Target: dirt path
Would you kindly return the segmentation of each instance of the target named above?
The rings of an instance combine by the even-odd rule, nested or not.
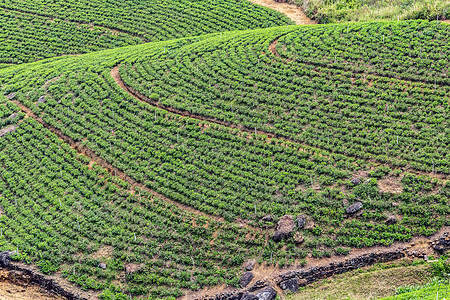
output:
[[[298,25],[316,24],[318,23],[308,18],[304,13],[302,9],[293,4],[275,2],[274,0],[248,0],[255,4],[269,8],[277,11],[285,15],[293,21]]]

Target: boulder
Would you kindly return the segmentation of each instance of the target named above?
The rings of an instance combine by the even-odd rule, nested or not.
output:
[[[106,267],[106,263],[102,263],[104,262],[100,263],[99,263],[98,267],[102,269],[106,269],[107,265]]]
[[[358,178],[353,178],[351,181],[352,184],[355,185],[359,185],[361,182],[362,181]]]
[[[273,239],[276,243],[288,237],[290,233],[294,230],[295,226],[295,224],[294,219],[292,215],[284,215],[278,222],[275,234],[273,235]]]
[[[298,218],[297,216],[296,222],[299,229],[301,229],[305,226],[306,222],[306,218],[303,216],[299,216]]]
[[[450,238],[449,233],[444,233],[443,236],[440,237],[432,243],[433,245],[433,249],[440,253],[440,254],[444,254],[449,248],[450,250]]]
[[[292,292],[296,292],[298,290],[299,286],[298,280],[296,278],[292,278],[292,279],[287,280],[280,283],[279,285],[282,290],[287,290]]]
[[[385,222],[386,225],[392,225],[396,224],[398,220],[397,219],[396,217],[392,216],[391,216],[387,218]]]
[[[254,268],[256,262],[253,260],[251,260],[247,262],[245,266],[245,269],[248,271],[252,271]]]
[[[363,208],[363,204],[361,202],[357,202],[351,205],[346,208],[346,213],[349,214],[353,214],[357,212]]]
[[[279,232],[286,234],[286,235],[290,233],[294,230],[295,226],[295,224],[294,219],[292,215],[286,215],[282,217],[278,222],[276,231]]]
[[[240,300],[258,300],[258,297],[256,295],[248,293],[244,293],[241,298]]]
[[[275,290],[273,288],[269,287],[270,288],[264,289],[264,290],[260,292],[256,295],[258,300],[273,300],[276,298],[277,294]]]
[[[243,274],[240,280],[241,287],[246,287],[251,281],[254,277],[254,274],[251,272],[247,272]]]

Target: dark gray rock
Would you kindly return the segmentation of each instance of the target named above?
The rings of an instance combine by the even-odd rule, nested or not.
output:
[[[17,251],[5,251],[0,253],[0,266],[3,267],[7,267],[11,265],[11,256],[17,253],[15,252]]]
[[[285,237],[285,235],[284,234],[279,232],[275,232],[272,238],[275,242],[281,242]]]
[[[248,293],[244,293],[241,298],[240,300],[258,300],[258,297],[256,295]]]
[[[251,281],[254,277],[254,274],[251,272],[247,272],[243,274],[240,280],[240,283],[242,287],[246,287]]]
[[[357,202],[353,204],[348,207],[347,206],[346,213],[349,214],[353,214],[357,212],[363,208],[363,204],[361,202]]]
[[[247,262],[245,266],[245,269],[248,271],[252,271],[254,268],[256,262],[253,260],[251,260]]]
[[[298,228],[301,229],[305,226],[306,222],[306,218],[303,216],[298,216],[296,220]]]
[[[286,281],[281,282],[279,285],[281,289],[286,290],[293,292],[295,292],[298,290],[299,286],[298,280],[295,278],[293,278]]]
[[[362,181],[358,178],[353,178],[351,181],[352,184],[355,185],[359,185],[361,182]]]
[[[385,222],[386,225],[392,225],[396,224],[398,220],[397,219],[396,217],[392,216],[391,216],[387,218]]]
[[[260,292],[256,295],[258,300],[271,300],[275,299],[277,295],[276,291],[272,288],[270,287]]]
[[[444,233],[443,236],[439,237],[437,240],[433,242],[433,249],[440,253],[440,254],[444,254],[449,248],[450,250],[450,238],[449,233]]]

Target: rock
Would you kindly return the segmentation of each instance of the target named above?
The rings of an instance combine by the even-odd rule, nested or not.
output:
[[[11,256],[17,253],[15,252],[17,251],[5,251],[0,253],[0,266],[5,267],[6,267],[10,266],[11,262]]]
[[[392,216],[391,216],[387,218],[385,222],[386,225],[392,225],[396,224],[398,220],[397,219],[396,217]]]
[[[287,235],[293,231],[295,227],[295,224],[294,219],[292,215],[286,215],[282,217],[278,222],[276,231],[284,234]]]
[[[264,216],[262,219],[261,217],[261,221],[265,222],[269,222],[273,221],[273,217],[271,215],[268,215]]]
[[[253,260],[251,260],[247,262],[245,266],[245,269],[248,271],[252,271],[254,268],[256,262]]]
[[[361,182],[362,181],[358,178],[353,178],[351,181],[352,184],[355,185],[359,185]]]
[[[303,216],[299,216],[298,218],[297,216],[296,222],[299,229],[301,229],[305,226],[306,222],[306,218]]]
[[[357,212],[362,209],[363,205],[361,202],[357,202],[353,204],[348,207],[347,206],[346,213],[349,214],[353,214]]]
[[[0,137],[1,137],[8,133],[16,130],[17,126],[13,125],[2,129],[0,129]]]
[[[11,100],[15,98],[16,94],[17,93],[11,93],[9,94],[5,97],[9,100]]]
[[[260,292],[256,295],[258,300],[273,300],[275,299],[277,295],[276,291],[272,288],[270,287]]]
[[[300,233],[301,232],[296,232],[294,235],[294,241],[296,244],[300,244],[303,243],[304,239]]]
[[[100,263],[99,263],[98,267],[102,269],[106,269],[107,265],[106,267],[106,263],[102,263],[104,262]]]
[[[45,103],[45,96],[41,96],[38,100],[37,104],[38,102],[38,104],[41,103]]]
[[[240,299],[241,300],[258,300],[258,297],[255,295],[248,293],[244,293]]]
[[[298,280],[295,278],[293,278],[286,281],[284,281],[279,284],[280,288],[284,290],[288,290],[292,292],[296,292],[298,290],[299,286]]]
[[[392,206],[394,207],[398,207],[399,205],[400,204],[396,202],[392,202]]]
[[[240,280],[241,287],[246,287],[251,281],[254,277],[254,274],[251,272],[247,272],[243,274]]]
[[[444,254],[450,247],[449,233],[444,233],[443,236],[440,237],[436,240],[434,245],[433,246],[434,250],[435,250],[441,254]]]
[[[275,242],[279,242],[283,240],[285,237],[285,235],[283,233],[275,232],[272,238]]]
[[[14,119],[19,115],[17,113],[15,113],[11,114],[8,118],[10,119]]]
[[[278,222],[277,226],[276,231],[273,236],[273,240],[276,242],[280,242],[281,240],[286,239],[289,235],[294,229],[295,228],[295,224],[294,219],[292,215],[284,215]]]

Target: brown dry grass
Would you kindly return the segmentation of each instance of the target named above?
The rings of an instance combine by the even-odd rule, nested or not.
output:
[[[394,295],[397,287],[409,285],[420,285],[425,283],[432,277],[430,264],[423,264],[415,266],[400,266],[384,269],[376,266],[357,270],[344,274],[337,275],[329,279],[322,280],[305,287],[295,294],[287,296],[285,300],[318,299],[350,299],[359,300],[376,299],[383,297]]]

